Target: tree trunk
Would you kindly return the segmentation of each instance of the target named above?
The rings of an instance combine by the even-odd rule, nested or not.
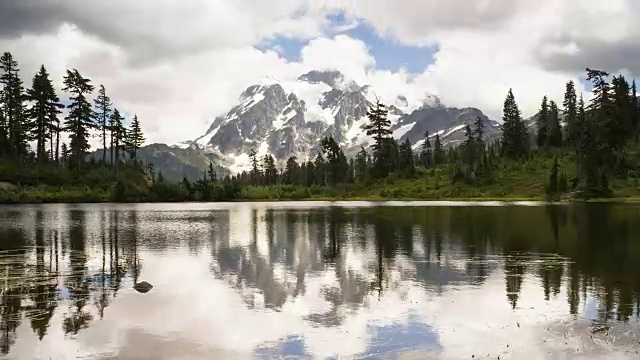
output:
[[[55,161],[59,164],[59,157],[60,139],[60,133],[59,129],[56,129],[56,142],[55,157]]]
[[[114,163],[114,140],[113,133],[111,133],[110,154],[110,158],[111,164],[113,167]]]
[[[106,162],[106,118],[104,118],[103,121],[102,131],[103,133],[103,157],[102,161],[104,165]]]

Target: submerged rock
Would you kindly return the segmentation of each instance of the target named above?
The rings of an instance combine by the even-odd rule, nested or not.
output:
[[[137,291],[141,293],[146,293],[152,289],[153,287],[153,285],[145,281],[141,281],[143,282],[136,283],[133,288]]]

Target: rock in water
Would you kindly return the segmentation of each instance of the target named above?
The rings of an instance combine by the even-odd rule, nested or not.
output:
[[[141,293],[146,293],[152,289],[153,287],[154,286],[145,281],[141,281],[143,282],[136,283],[133,288],[137,291]]]

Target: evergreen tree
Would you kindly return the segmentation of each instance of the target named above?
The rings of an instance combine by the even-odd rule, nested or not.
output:
[[[91,105],[88,101],[86,96],[93,92],[94,86],[90,84],[90,80],[83,77],[76,69],[68,70],[64,78],[64,86],[63,90],[71,94],[70,103],[67,107],[69,111],[68,115],[65,119],[64,130],[70,133],[69,137],[70,141],[71,161],[78,166],[83,162],[83,158],[85,154],[90,148],[88,140],[90,135],[89,131],[95,127]]]
[[[356,181],[361,182],[367,180],[368,170],[367,158],[368,156],[363,146],[360,151],[357,153],[355,163],[355,175]]]
[[[259,183],[260,177],[260,172],[259,165],[257,157],[257,153],[255,149],[251,148],[249,153],[249,157],[251,162],[251,169],[250,178],[251,184],[256,185],[260,184]]]
[[[632,126],[634,134],[636,141],[638,140],[638,136],[640,128],[640,107],[638,101],[636,85],[635,79],[634,78],[632,83],[631,104],[631,116]]]
[[[209,176],[209,181],[213,183],[217,182],[217,175],[214,169],[213,164],[210,160],[207,172],[208,178]]]
[[[402,175],[406,177],[413,177],[415,174],[415,166],[413,152],[411,144],[407,138],[399,147],[399,170]]]
[[[529,139],[526,126],[523,121],[514,96],[512,90],[510,89],[504,103],[504,110],[502,130],[503,130],[501,146],[504,155],[511,158],[520,158],[528,154],[529,146]]]
[[[549,145],[548,137],[549,137],[548,131],[549,127],[549,110],[548,99],[545,94],[542,101],[541,107],[536,120],[537,133],[536,140],[537,146],[541,148]]]
[[[548,130],[547,128],[548,136],[548,144],[553,147],[562,147],[562,129],[560,123],[560,119],[559,110],[556,103],[552,100],[549,107],[548,122]]]
[[[112,109],[111,110],[112,104],[110,98],[107,96],[105,87],[102,85],[100,85],[98,91],[98,95],[96,99],[94,99],[95,112],[95,116],[97,127],[101,131],[102,135],[103,152],[102,161],[104,163],[106,163],[107,142],[107,131],[109,127],[109,121]]]
[[[613,108],[609,120],[607,131],[607,146],[611,147],[613,155],[615,159],[614,165],[617,171],[625,156],[625,150],[628,140],[632,139],[633,130],[636,130],[632,125],[632,112],[633,107],[630,98],[631,87],[624,77],[621,75],[613,78],[612,83]]]
[[[443,164],[446,162],[446,154],[441,141],[440,138],[439,134],[436,134],[435,142],[434,147],[434,162],[436,166]]]
[[[474,166],[476,159],[476,154],[477,142],[474,136],[474,133],[468,123],[465,129],[465,135],[466,139],[461,145],[461,149],[463,159],[465,163],[468,167],[470,172],[474,172]]]
[[[135,160],[137,157],[137,153],[144,143],[145,139],[137,115],[134,115],[133,122],[132,120],[131,129],[127,133],[126,141],[129,152],[131,158]]]
[[[300,167],[297,162],[297,158],[295,156],[291,156],[287,161],[284,173],[284,182],[289,185],[298,184],[300,175]]]
[[[41,66],[39,72],[34,76],[31,89],[27,89],[27,95],[32,104],[27,113],[32,122],[32,138],[36,140],[36,157],[39,162],[46,161],[46,148],[47,138],[50,142],[50,153],[52,160],[54,155],[53,143],[54,133],[57,138],[59,123],[58,115],[64,106],[60,102],[56,94],[55,89],[44,66]]]
[[[321,186],[325,186],[327,184],[326,169],[326,162],[322,154],[323,153],[318,153],[315,160],[313,164],[314,174],[314,184]]]
[[[339,183],[343,183],[347,181],[348,176],[348,163],[346,158],[339,146],[331,136],[329,137],[324,137],[321,141],[322,152],[326,160],[326,177],[329,185],[334,186]]]
[[[127,136],[125,128],[123,124],[124,117],[122,117],[118,109],[116,107],[111,114],[109,122],[110,137],[111,143],[111,164],[117,166],[121,158],[120,154],[120,150],[124,148],[125,141]]]
[[[276,184],[277,180],[278,172],[276,167],[274,158],[270,155],[265,155],[263,159],[264,174],[266,185],[272,185]]]
[[[66,144],[67,143],[63,143],[61,147],[61,151],[62,161],[63,165],[66,165],[69,157],[70,156],[70,152]]]
[[[569,81],[566,85],[563,103],[563,109],[565,129],[565,136],[567,144],[574,148],[577,146],[580,133],[577,123],[577,97],[575,84],[573,81]]]
[[[431,164],[433,160],[432,147],[431,142],[429,138],[429,133],[430,132],[426,131],[424,137],[424,141],[422,145],[422,150],[421,155],[422,163],[425,167],[429,167]]]
[[[367,114],[369,122],[362,127],[366,132],[367,135],[373,137],[375,142],[372,147],[374,151],[375,166],[376,172],[376,176],[381,177],[385,177],[388,173],[388,157],[389,145],[387,140],[389,139],[392,133],[390,129],[391,123],[387,117],[388,111],[385,105],[378,100],[376,100],[376,104],[368,109]]]
[[[19,77],[19,72],[18,65],[11,53],[5,52],[0,58],[0,69],[2,73],[0,80],[2,98],[0,100],[3,110],[4,117],[1,131],[3,146],[3,153],[22,159],[27,153],[27,143],[30,139],[28,138],[30,127],[26,118],[24,102],[26,98],[22,81]]]
[[[481,147],[484,147],[484,137],[485,131],[484,129],[485,125],[483,119],[479,116],[475,119],[474,126],[474,137]]]

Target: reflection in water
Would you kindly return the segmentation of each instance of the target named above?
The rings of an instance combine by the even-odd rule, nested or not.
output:
[[[640,302],[640,244],[633,235],[640,233],[640,205],[585,205],[525,207],[399,207],[276,206],[241,204],[191,209],[189,205],[127,206],[112,205],[8,207],[0,210],[0,351],[4,354],[25,354],[50,338],[62,344],[39,350],[45,359],[49,353],[112,356],[130,353],[129,345],[136,336],[148,340],[148,351],[165,347],[159,358],[171,352],[166,347],[185,349],[188,341],[231,357],[251,354],[260,358],[287,355],[307,357],[336,355],[359,356],[420,351],[449,359],[487,349],[495,354],[531,355],[543,350],[555,353],[617,351],[616,357],[636,353]],[[512,338],[513,324],[532,335],[507,349],[497,349]],[[130,290],[133,284],[147,278],[159,284],[146,296]],[[223,339],[212,339],[202,334],[218,321],[228,329]],[[139,317],[157,308],[163,319]],[[207,358],[208,350],[199,355],[194,349],[188,358]],[[206,266],[207,276],[199,275],[200,264]],[[271,327],[259,327],[264,316]],[[113,335],[125,331],[127,339]],[[483,340],[470,340],[482,334]],[[226,308],[213,311],[210,306]]]

